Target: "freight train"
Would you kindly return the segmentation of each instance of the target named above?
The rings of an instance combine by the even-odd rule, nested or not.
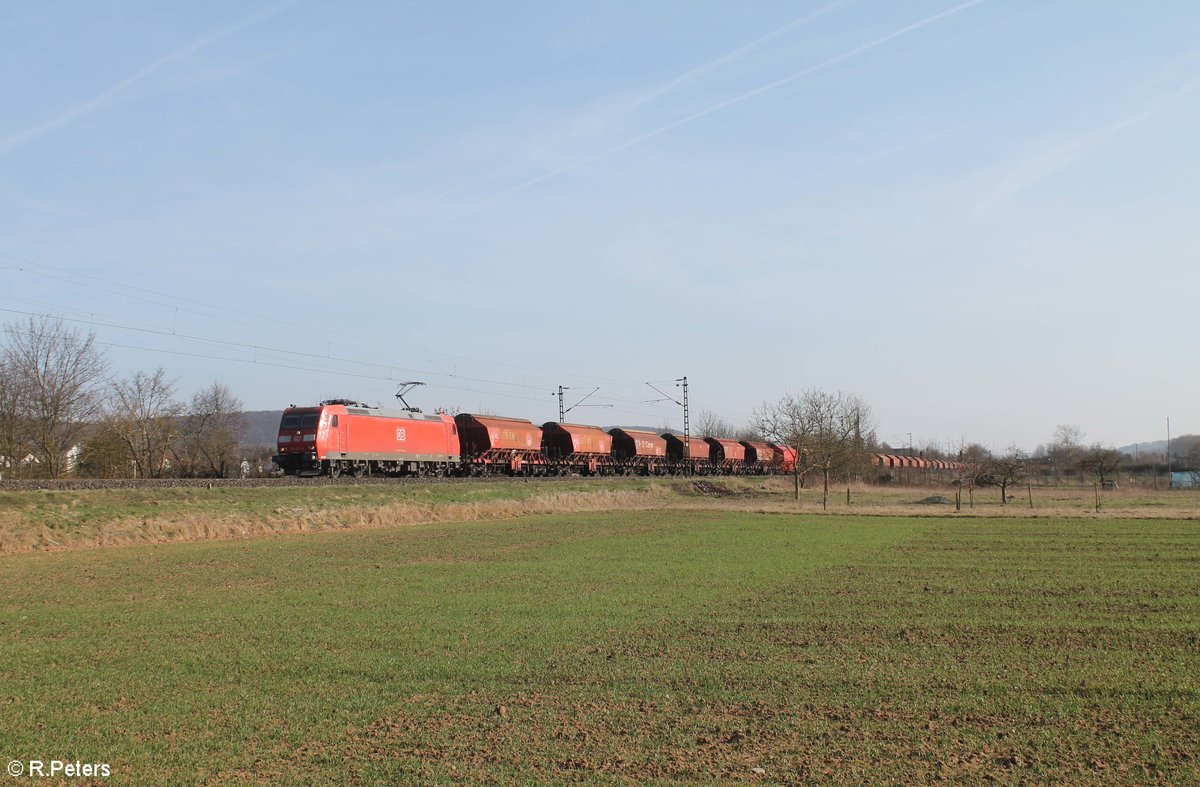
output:
[[[617,428],[606,431],[596,426],[551,422],[539,426],[524,419],[474,414],[424,414],[414,408],[387,409],[336,398],[311,407],[288,407],[281,417],[275,462],[288,475],[474,476],[500,474],[515,476],[596,475],[760,475],[793,472],[796,454],[790,448],[757,441],[741,441],[713,436],[693,437]]]

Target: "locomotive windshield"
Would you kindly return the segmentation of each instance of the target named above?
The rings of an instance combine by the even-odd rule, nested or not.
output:
[[[297,413],[287,414],[283,416],[280,427],[281,430],[308,428],[317,427],[319,419],[319,412],[311,412],[309,413]]]

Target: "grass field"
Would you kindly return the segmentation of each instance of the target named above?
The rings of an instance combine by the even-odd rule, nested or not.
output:
[[[726,780],[920,783],[935,780],[1186,782],[1200,780],[1200,534],[1194,521],[770,515],[736,511],[659,510],[545,515],[507,520],[314,533],[267,538],[0,556],[0,759],[66,759],[110,763],[117,782],[261,781],[303,783]]]

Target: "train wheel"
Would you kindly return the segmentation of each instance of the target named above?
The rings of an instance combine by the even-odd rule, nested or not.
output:
[[[329,464],[329,474],[331,478],[339,478],[342,474],[342,469],[339,462],[335,461],[331,461]]]

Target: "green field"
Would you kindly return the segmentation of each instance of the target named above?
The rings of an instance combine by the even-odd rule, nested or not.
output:
[[[579,514],[180,544],[0,556],[0,759],[63,759],[111,763],[114,782],[277,782],[310,783],[715,780],[917,782],[934,780],[1184,782],[1200,780],[1200,532],[1195,521],[910,518],[658,511]]]

